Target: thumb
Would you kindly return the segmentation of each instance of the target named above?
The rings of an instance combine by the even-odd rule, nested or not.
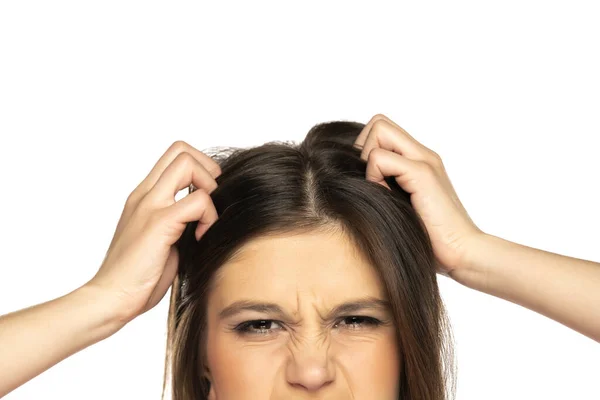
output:
[[[149,299],[146,307],[143,312],[145,312],[153,308],[159,303],[166,293],[168,289],[172,284],[177,274],[179,258],[177,249],[173,246],[171,246],[164,270],[158,282]]]

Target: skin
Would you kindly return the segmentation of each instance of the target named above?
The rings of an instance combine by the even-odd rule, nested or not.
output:
[[[180,236],[187,222],[199,221],[196,238],[200,238],[218,216],[208,194],[217,187],[215,179],[221,172],[219,166],[208,156],[184,142],[178,141],[172,145],[128,198],[105,259],[95,277],[79,288],[58,298],[1,316],[0,323],[0,398],[69,356],[116,333],[129,322],[155,306],[165,294],[176,275],[177,255],[171,246]],[[600,342],[600,283],[600,263],[570,257],[529,247],[482,232],[473,223],[456,195],[439,155],[421,144],[385,115],[377,114],[367,124],[357,139],[356,145],[362,148],[361,157],[368,161],[366,179],[385,185],[383,176],[395,176],[399,185],[410,194],[413,205],[425,223],[433,245],[439,272],[469,287],[526,307]],[[344,334],[323,335],[317,342],[315,317],[302,317],[310,312],[306,299],[312,299],[313,312],[332,305],[335,287],[324,291],[299,291],[307,273],[298,275],[295,300],[288,300],[288,307],[296,308],[296,318],[302,322],[289,340],[288,358],[292,366],[285,369],[286,375],[278,375],[272,398],[281,391],[297,390],[296,398],[311,395],[310,390],[341,390],[332,398],[344,398],[344,391],[360,400],[365,381],[381,383],[391,382],[365,368],[368,379],[347,372],[349,356],[339,350],[352,348],[332,344]],[[330,345],[327,360],[335,373],[326,378],[331,384],[319,387],[319,374],[302,376],[301,371],[313,371],[310,357],[318,356],[321,342]],[[285,268],[277,271],[279,276],[312,253],[323,267],[325,258],[320,240],[307,250],[304,245],[289,258],[283,257]],[[211,356],[215,387],[212,398],[224,391],[225,367],[216,363],[215,355],[226,354],[221,344],[212,339]],[[175,202],[173,194],[191,184],[200,189]],[[235,343],[247,354],[251,348],[260,349],[258,344],[239,340]],[[273,353],[272,363],[281,365],[282,351]],[[332,277],[347,284],[351,278],[343,274]],[[328,270],[341,263],[332,257],[327,264]],[[322,274],[326,271],[313,271],[311,259],[304,270]],[[270,364],[259,358],[265,373],[269,372]],[[371,398],[381,395],[374,392],[382,386],[372,385]],[[266,296],[269,291],[262,285],[259,295]],[[314,275],[321,284],[332,281]],[[246,387],[235,379],[227,384]],[[251,283],[259,280],[250,275],[245,278]],[[275,282],[275,276],[268,276],[266,282]],[[363,281],[360,290],[366,290],[367,283]],[[300,353],[303,343],[307,353]],[[380,399],[392,398],[382,393]],[[369,343],[365,336],[361,344]],[[371,344],[381,341],[371,339]]]
[[[339,313],[331,310],[341,304],[370,298],[388,301],[384,288],[374,268],[355,252],[346,238],[338,233],[313,233],[300,235],[259,238],[245,244],[238,257],[223,265],[208,300],[207,376],[211,381],[210,400],[249,399],[255,400],[296,399],[398,399],[399,355],[395,326],[392,315],[387,307],[373,308],[364,307]],[[231,305],[246,300],[261,303],[275,303],[282,311],[239,308]],[[234,327],[251,320],[273,320],[273,322],[257,322],[250,326],[251,332],[244,334],[236,331]],[[382,322],[380,326],[371,325],[364,319],[351,319],[352,316],[372,317]]]

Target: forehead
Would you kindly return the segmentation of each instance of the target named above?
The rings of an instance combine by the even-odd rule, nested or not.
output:
[[[247,298],[284,304],[295,304],[299,296],[304,296],[320,303],[334,305],[347,299],[362,297],[374,297],[385,298],[385,291],[374,267],[362,256],[348,239],[340,233],[321,232],[290,235],[260,237],[245,244],[236,257],[222,266],[217,275],[211,296],[218,306],[224,306],[236,300]]]

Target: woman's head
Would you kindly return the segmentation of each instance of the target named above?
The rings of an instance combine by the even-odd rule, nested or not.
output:
[[[197,243],[193,235],[198,222],[190,223],[176,245],[180,254],[179,271],[171,296],[167,357],[174,400],[203,399],[378,399],[446,399],[446,392],[453,389],[452,347],[446,345],[451,334],[437,284],[433,252],[424,225],[412,207],[408,196],[391,177],[385,180],[391,190],[365,179],[366,164],[353,144],[364,124],[340,121],[315,125],[302,143],[272,142],[253,148],[222,151],[213,156],[223,170],[211,196],[220,217]]]

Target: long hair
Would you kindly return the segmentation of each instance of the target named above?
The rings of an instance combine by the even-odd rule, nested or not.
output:
[[[171,290],[163,387],[163,399],[169,370],[172,400],[190,400],[207,399],[210,384],[203,374],[206,363],[207,300],[214,274],[248,241],[259,236],[298,233],[340,227],[354,245],[375,267],[388,295],[395,324],[401,363],[399,380],[400,400],[445,400],[454,398],[456,385],[453,335],[448,317],[438,288],[433,249],[424,224],[410,202],[410,195],[399,186],[393,177],[384,178],[391,189],[365,179],[366,161],[360,158],[361,149],[352,145],[365,124],[349,121],[333,121],[314,125],[301,143],[277,141],[250,148],[221,147],[215,152],[204,151],[220,165],[222,172],[216,180],[218,187],[210,194],[219,218],[197,242],[194,235],[198,222],[190,222],[175,245],[179,253],[179,269]]]

